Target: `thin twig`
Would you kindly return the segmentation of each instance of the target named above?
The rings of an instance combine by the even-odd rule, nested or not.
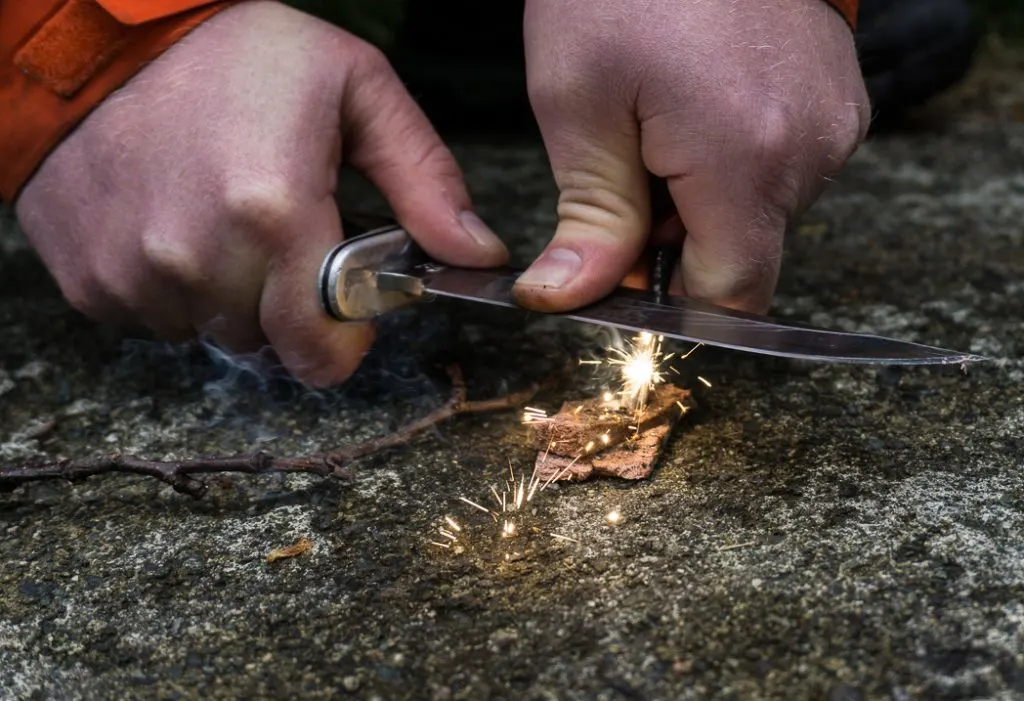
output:
[[[734,550],[753,546],[757,544],[757,541],[750,541],[723,546],[716,548],[717,552],[725,552]]]
[[[263,451],[226,456],[212,456],[187,459],[159,461],[119,454],[85,458],[68,459],[32,466],[0,467],[0,488],[10,489],[20,484],[36,481],[60,479],[75,482],[104,473],[123,473],[149,476],[168,484],[177,491],[198,498],[205,494],[207,485],[195,475],[230,472],[252,474],[285,473],[306,473],[346,480],[352,477],[348,465],[358,459],[400,446],[424,430],[461,414],[489,412],[512,408],[527,401],[552,382],[537,383],[521,391],[486,400],[467,400],[465,383],[460,367],[453,365],[446,368],[453,384],[448,401],[426,415],[408,423],[389,434],[358,443],[336,451],[300,457],[279,457]]]

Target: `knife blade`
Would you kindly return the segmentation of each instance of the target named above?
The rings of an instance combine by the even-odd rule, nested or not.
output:
[[[554,316],[631,332],[643,332],[695,343],[786,358],[844,363],[905,365],[964,364],[988,359],[982,356],[869,334],[834,331],[731,310],[677,295],[621,288],[591,305]],[[403,228],[391,224],[345,240],[328,254],[321,268],[318,283],[321,303],[326,312],[339,321],[367,320],[396,309],[435,297],[445,297],[504,307],[520,309],[512,297],[512,288],[520,272],[510,268],[470,269],[447,266],[430,259]]]

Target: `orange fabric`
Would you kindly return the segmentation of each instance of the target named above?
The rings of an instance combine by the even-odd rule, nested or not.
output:
[[[831,5],[845,18],[851,29],[856,29],[859,0],[825,0]]]
[[[167,17],[203,6],[211,4],[212,0],[97,0],[98,4],[122,24],[131,25],[136,25]]]
[[[13,204],[18,193],[47,155],[94,107],[201,22],[239,0],[0,0],[0,200]]]

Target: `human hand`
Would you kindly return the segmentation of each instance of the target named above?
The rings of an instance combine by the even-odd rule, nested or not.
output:
[[[647,243],[682,243],[682,265],[673,286],[676,291],[718,304],[755,312],[767,310],[777,281],[786,225],[818,196],[828,177],[846,161],[868,130],[869,107],[850,31],[841,16],[821,0],[716,3],[697,0],[610,0],[597,4],[580,0],[527,0],[524,26],[530,99],[559,185],[558,226],[554,238],[514,288],[518,302],[541,311],[563,311],[595,301],[614,289],[638,262]],[[652,226],[649,175],[667,180],[676,216]]]
[[[383,192],[399,220],[432,256],[447,263],[471,267],[500,265],[508,256],[503,244],[476,218],[458,165],[379,51],[348,33],[275,2],[252,1],[227,9],[196,29],[99,106],[46,160],[18,198],[15,209],[25,232],[71,303],[85,314],[104,322],[148,327],[163,338],[177,340],[203,334],[234,353],[257,350],[269,343],[292,375],[309,385],[322,386],[343,380],[356,368],[374,336],[368,324],[339,324],[320,310],[316,288],[318,269],[326,253],[344,238],[334,194],[341,159],[363,172]]]

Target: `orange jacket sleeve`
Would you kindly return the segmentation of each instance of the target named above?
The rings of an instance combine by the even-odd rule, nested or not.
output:
[[[11,203],[45,157],[95,106],[202,21],[233,3],[229,0],[0,0],[0,201]]]
[[[48,154],[96,105],[201,22],[238,0],[0,0],[0,200],[10,204]],[[859,0],[827,0],[854,28]]]
[[[859,0],[825,0],[830,4],[845,18],[851,29],[856,29]]]

